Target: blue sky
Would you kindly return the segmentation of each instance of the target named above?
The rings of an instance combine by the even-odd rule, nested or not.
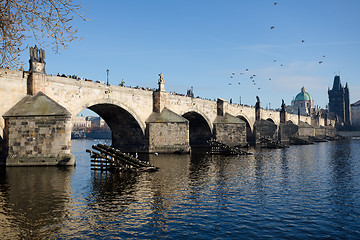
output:
[[[243,104],[254,105],[258,94],[264,107],[279,108],[283,98],[288,105],[303,86],[313,96],[316,106],[325,107],[328,102],[327,88],[332,86],[334,75],[340,73],[342,84],[349,83],[352,104],[360,98],[359,64],[360,48],[360,1],[354,0],[208,0],[110,0],[101,1],[89,0],[82,3],[87,10],[86,17],[92,19],[85,22],[75,22],[83,39],[72,43],[69,49],[63,50],[60,55],[53,53],[50,49],[46,49],[46,70],[48,74],[62,73],[81,76],[89,79],[106,81],[106,69],[110,69],[109,78],[111,84],[118,85],[123,77],[127,86],[157,87],[158,73],[163,72],[166,85],[166,90],[181,93],[193,86],[195,95],[200,97],[214,99],[219,97],[237,103],[241,100]],[[23,52],[25,62],[28,58],[28,52]]]

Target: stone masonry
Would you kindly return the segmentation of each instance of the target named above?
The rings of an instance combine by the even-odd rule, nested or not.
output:
[[[29,95],[24,98],[4,115],[5,121],[5,137],[7,150],[6,166],[24,166],[51,165],[74,165],[74,158],[71,152],[71,128],[70,113],[65,109],[40,92],[34,96]]]
[[[163,74],[159,74],[158,89],[140,88],[108,85],[82,78],[76,78],[47,75],[45,69],[45,52],[36,48],[31,48],[30,71],[17,71],[6,69],[0,69],[0,135],[0,148],[9,160],[15,155],[20,160],[20,156],[53,158],[57,158],[60,163],[64,159],[69,164],[74,164],[70,152],[70,117],[75,116],[84,109],[89,108],[101,116],[108,124],[112,131],[114,144],[127,149],[154,152],[173,152],[177,151],[188,152],[192,143],[202,145],[210,138],[214,137],[231,145],[243,144],[246,135],[258,137],[263,134],[273,137],[277,135],[277,129],[280,124],[280,115],[278,111],[262,109],[258,97],[256,112],[254,107],[229,103],[221,99],[217,101],[186,96],[165,91],[165,82]],[[26,115],[17,114],[19,109],[29,105],[24,103],[34,96],[49,100],[44,106],[52,106],[55,102],[59,113],[53,115],[24,108],[29,110]],[[290,121],[296,125],[302,122],[309,124],[316,122],[315,128],[327,126],[329,129],[336,124],[329,120],[320,118],[314,122],[310,116],[299,116],[292,114],[286,114],[286,121]],[[21,101],[22,107],[13,109]],[[50,135],[45,135],[45,128]],[[316,131],[321,134],[325,131]]]

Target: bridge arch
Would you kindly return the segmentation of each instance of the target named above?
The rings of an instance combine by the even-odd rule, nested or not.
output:
[[[253,127],[250,123],[250,122],[247,117],[242,115],[239,115],[236,117],[244,121],[246,125],[246,133],[247,143],[252,142],[253,138]]]
[[[139,125],[144,135],[145,133],[146,126],[145,122],[140,120],[140,118],[131,108],[124,104],[118,101],[116,101],[112,99],[98,99],[86,103],[82,105],[75,109],[75,111],[71,114],[74,116],[75,116],[85,109],[90,109],[91,106],[103,104],[104,105],[114,105],[119,107],[123,109],[133,117]]]
[[[212,133],[212,126],[209,122],[207,118],[202,114],[194,111],[190,111],[185,113],[181,115],[189,121],[189,136],[190,146],[193,147],[201,147],[208,146],[208,145],[207,141],[211,139],[213,134]]]
[[[267,118],[266,120],[271,122],[275,124],[275,121],[271,118]]]
[[[111,101],[106,101],[98,100],[85,104],[82,109],[82,110],[86,108],[91,110],[98,114],[108,125],[112,132],[112,145],[121,150],[125,152],[146,151],[148,144],[145,132],[144,126],[135,113],[127,107],[117,102]]]

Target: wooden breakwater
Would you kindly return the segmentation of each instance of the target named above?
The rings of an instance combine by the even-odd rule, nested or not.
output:
[[[233,146],[235,147],[231,147],[214,139],[210,139],[208,142],[209,146],[210,144],[210,149],[208,152],[208,154],[221,155],[252,155],[253,153],[248,152],[239,148],[240,147]]]
[[[91,147],[95,150],[91,150],[87,149],[86,152],[90,153],[92,170],[109,171],[123,172],[128,171],[132,172],[147,171],[157,171],[159,168],[153,165],[146,161],[143,161],[131,155],[124,153],[119,150],[104,144],[98,144]]]

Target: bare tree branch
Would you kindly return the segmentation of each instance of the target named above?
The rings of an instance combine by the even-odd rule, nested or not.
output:
[[[85,12],[79,13],[82,9],[82,5],[72,0],[0,0],[0,47],[1,61],[0,65],[4,67],[17,67],[24,64],[20,62],[20,53],[26,49],[26,40],[32,38],[38,43],[40,47],[52,46],[56,53],[59,53],[61,49],[65,49],[71,41],[78,39],[77,34],[78,29],[73,29],[72,20],[76,19],[86,20],[84,16]]]

